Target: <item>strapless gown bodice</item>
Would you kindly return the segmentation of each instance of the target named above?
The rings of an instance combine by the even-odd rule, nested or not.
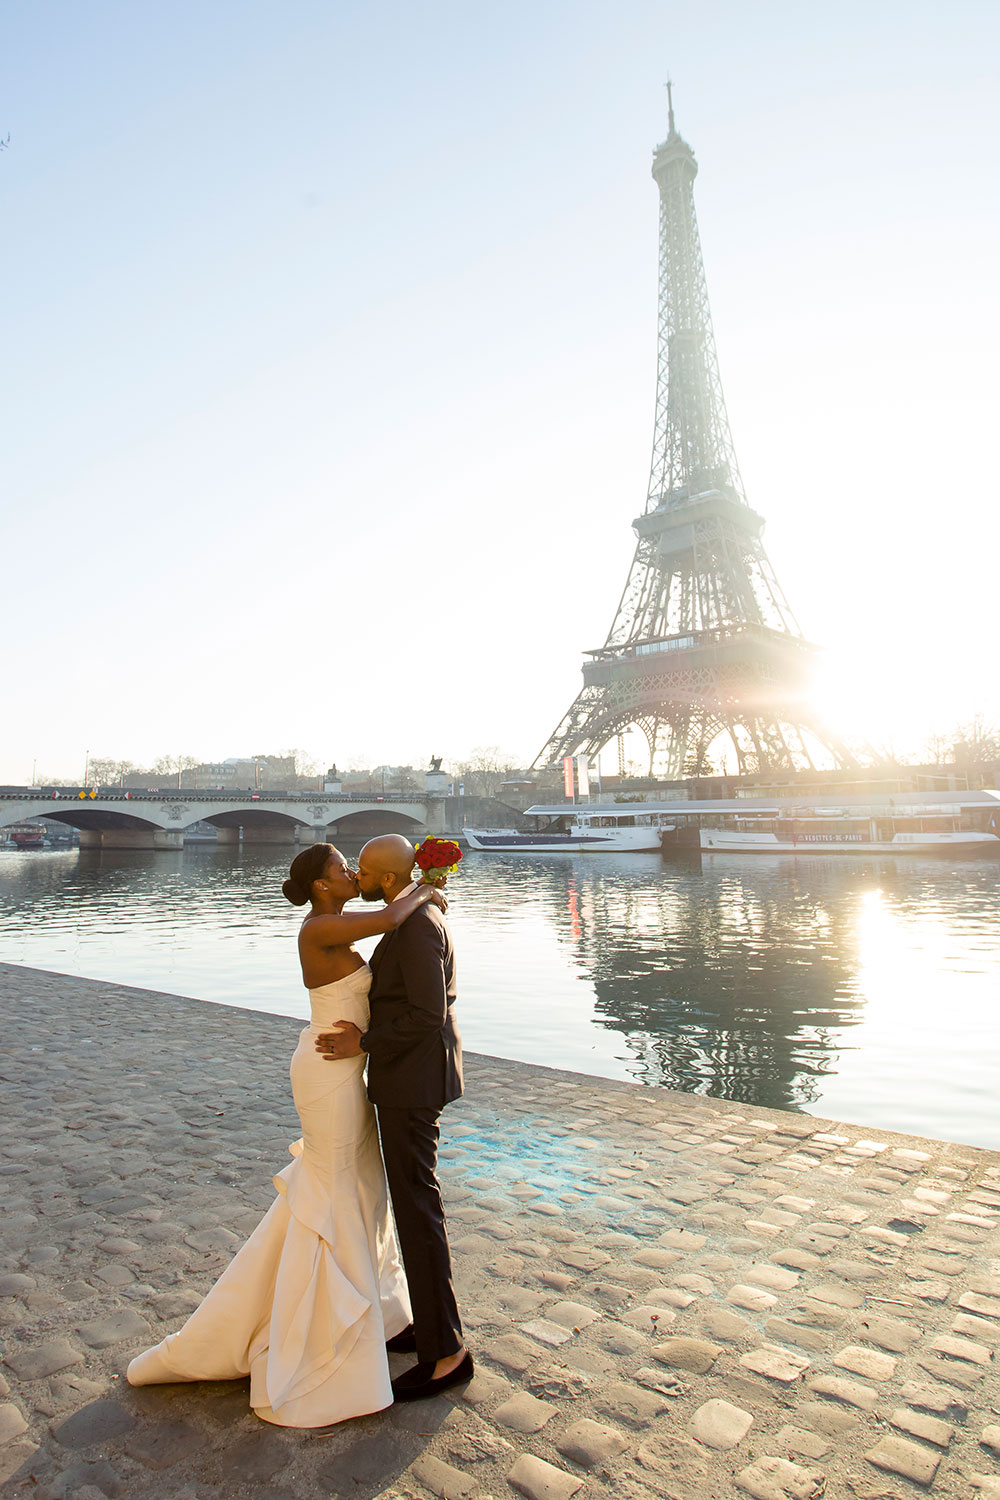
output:
[[[369,1018],[368,993],[371,982],[371,972],[367,964],[363,964],[357,970],[341,979],[309,991],[311,1023],[314,1028],[321,1030],[329,1027],[338,1020],[351,1021],[363,1031],[367,1029]]]
[[[289,1146],[294,1160],[273,1178],[278,1197],[262,1221],[185,1326],[130,1362],[127,1379],[135,1385],[191,1380],[224,1380],[251,1375],[250,1405],[265,1421],[292,1427],[318,1427],[382,1409],[392,1402],[385,1342],[408,1325],[412,1314],[391,1220],[374,1111],[363,1085],[364,1056],[329,1062],[315,1049],[316,1034],[341,1019],[367,1029],[370,970],[366,964],[341,980],[310,990],[311,1023],[303,1029],[289,1071],[303,1138]]]

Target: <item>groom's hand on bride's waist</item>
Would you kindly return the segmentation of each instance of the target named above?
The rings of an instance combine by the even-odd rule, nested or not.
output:
[[[360,1045],[361,1032],[357,1026],[347,1020],[332,1023],[332,1030],[319,1034],[314,1045],[326,1060],[338,1060],[362,1055],[363,1051]]]

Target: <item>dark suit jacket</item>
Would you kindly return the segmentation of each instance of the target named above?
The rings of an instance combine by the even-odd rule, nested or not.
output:
[[[371,1100],[381,1107],[439,1109],[463,1093],[461,1041],[452,1010],[456,994],[454,954],[450,934],[439,908],[429,903],[381,940],[371,957],[370,1024],[360,1043],[369,1056],[368,1093]]]

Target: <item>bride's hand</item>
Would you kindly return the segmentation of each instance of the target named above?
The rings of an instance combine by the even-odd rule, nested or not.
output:
[[[449,903],[443,892],[438,887],[433,887],[430,902],[437,905],[443,913],[447,912]]]

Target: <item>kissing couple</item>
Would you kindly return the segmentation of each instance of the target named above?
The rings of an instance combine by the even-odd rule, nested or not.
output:
[[[182,1328],[131,1361],[126,1376],[132,1385],[250,1377],[250,1405],[262,1420],[289,1427],[319,1427],[437,1394],[471,1379],[474,1360],[464,1347],[437,1171],[438,1119],[442,1108],[463,1093],[461,1041],[454,1019],[455,969],[444,895],[431,884],[413,884],[414,848],[402,836],[386,835],[367,842],[354,869],[332,844],[317,843],[296,856],[281,890],[294,906],[310,905],[297,939],[304,983],[309,992],[312,1017],[290,1062],[291,1085],[303,1137],[289,1148],[294,1160],[273,1178],[278,1195],[259,1225]],[[418,1361],[392,1381],[386,1353],[415,1352]],[[352,944],[382,934],[368,967]],[[359,895],[383,910],[344,913],[344,905]]]

